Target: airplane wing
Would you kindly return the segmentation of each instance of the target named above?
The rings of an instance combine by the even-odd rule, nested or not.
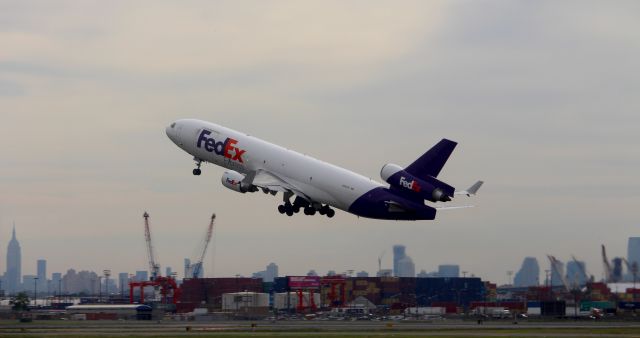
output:
[[[462,191],[457,191],[456,190],[455,195],[467,195],[469,198],[471,195],[475,195],[480,188],[483,184],[485,182],[481,181],[477,181],[477,182],[467,189]]]
[[[296,195],[309,201],[311,201],[311,199],[299,189],[292,184],[274,174],[264,170],[260,169],[246,175],[242,183],[244,184],[256,186],[260,188],[265,188],[271,191],[290,192],[294,193]]]

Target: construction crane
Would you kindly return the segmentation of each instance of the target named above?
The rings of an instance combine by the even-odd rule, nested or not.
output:
[[[604,245],[601,245],[601,249],[603,262],[603,265],[605,277],[605,282],[607,283],[611,282],[613,273],[612,268],[610,264],[606,254],[606,250]]]
[[[160,274],[160,265],[156,263],[155,253],[154,252],[150,230],[149,221],[149,214],[145,211],[143,215],[144,219],[145,229],[144,228],[145,233],[145,237],[147,248],[147,253],[148,259],[151,275],[150,280],[155,280]]]
[[[212,237],[216,215],[214,213],[211,218],[206,234],[203,241],[199,247],[198,251],[199,255],[197,260],[189,267],[190,272],[189,276],[194,279],[198,277],[202,269],[204,259],[210,242]]]

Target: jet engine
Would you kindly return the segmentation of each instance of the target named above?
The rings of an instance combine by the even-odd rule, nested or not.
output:
[[[447,184],[429,175],[424,179],[419,178],[409,173],[403,168],[398,165],[389,163],[383,166],[380,174],[382,179],[386,182],[390,184],[392,188],[411,194],[417,195],[427,200],[434,202],[442,201],[443,202],[450,201],[454,193],[455,189]]]
[[[242,182],[245,176],[235,171],[225,171],[221,178],[222,185],[227,188],[237,192],[244,193],[248,191],[247,187],[243,187]]]

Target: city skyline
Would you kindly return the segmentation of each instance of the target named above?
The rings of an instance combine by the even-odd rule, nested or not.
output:
[[[611,257],[624,256],[627,238],[633,236],[638,219],[640,156],[637,135],[640,82],[633,72],[640,67],[640,25],[636,1],[453,2],[449,1],[363,2],[267,2],[252,6],[236,2],[101,2],[6,0],[0,6],[0,100],[3,122],[0,126],[0,245],[7,245],[14,219],[21,238],[24,274],[36,274],[35,260],[46,256],[49,271],[61,271],[71,262],[80,269],[95,267],[135,271],[147,265],[141,213],[149,211],[159,264],[181,270],[183,257],[191,257],[214,211],[218,217],[206,274],[219,277],[261,270],[270,260],[279,263],[283,274],[303,274],[307,271],[377,270],[377,256],[395,242],[410,247],[416,270],[434,271],[439,264],[457,263],[461,269],[497,282],[508,282],[507,271],[516,270],[525,256],[534,256],[546,266],[546,253],[566,262],[575,254],[597,278],[602,274],[599,244],[606,244]],[[480,178],[486,182],[478,196],[455,204],[474,204],[475,208],[440,213],[433,222],[390,222],[365,219],[338,211],[332,220],[315,217],[284,217],[275,210],[283,198],[233,192],[219,184],[223,169],[204,164],[201,177],[191,175],[194,164],[165,135],[165,127],[180,118],[198,118],[223,125],[334,164],[380,181],[380,170],[387,162],[406,166],[444,137],[459,143],[439,178],[462,190]],[[0,258],[0,271],[6,271],[6,261]]]
[[[506,283],[497,283],[507,285],[512,282],[514,286],[526,286],[543,285],[547,283],[556,286],[562,285],[561,274],[571,286],[576,280],[583,284],[592,276],[585,276],[583,272],[588,272],[585,262],[569,260],[566,266],[566,273],[564,261],[559,260],[555,261],[558,266],[554,268],[548,260],[548,271],[549,275],[540,282],[540,270],[536,258],[528,256],[524,260],[514,279],[511,281],[511,270],[506,271],[509,279]],[[384,265],[381,265],[382,270],[376,272],[391,271],[394,276],[405,277],[459,277],[462,270],[458,264],[439,264],[436,271],[427,273],[424,268],[417,274],[413,261],[406,253],[406,246],[395,244],[392,248],[393,255],[390,269],[386,269]],[[41,258],[36,261],[36,273],[32,274],[28,273],[19,276],[20,281],[18,285],[23,285],[26,290],[30,289],[36,276],[39,287],[42,291],[47,286],[47,260]],[[256,272],[245,272],[237,273],[230,276],[249,276],[271,280],[279,275],[279,266],[271,261],[264,270]],[[126,274],[136,280],[145,280],[149,278],[150,270],[136,269],[134,273],[121,271],[113,275],[121,279],[122,275]],[[338,272],[330,269],[325,274],[321,271],[320,275],[331,275],[340,274],[360,276],[368,275],[371,271],[352,269]],[[619,272],[613,268],[612,273],[617,273],[620,282],[628,282],[632,280],[631,273],[628,268],[618,266]],[[632,256],[636,254],[637,237],[628,237],[627,260],[634,263]],[[71,271],[76,271],[75,266],[69,266],[61,272],[51,272],[51,281]],[[7,245],[7,252],[11,251],[11,247],[21,249],[14,229],[12,233],[11,245]],[[464,276],[478,277],[490,282],[498,282],[469,271],[463,271]],[[614,257],[610,263],[614,265],[621,265],[624,257]],[[189,266],[191,260],[184,258],[185,274],[191,274]],[[96,273],[93,269],[100,270],[95,268],[79,269],[80,272]],[[0,279],[4,284],[8,275],[8,270],[4,275],[0,275]],[[117,280],[113,279],[109,281],[115,287],[120,288]],[[409,269],[400,262],[404,260],[411,263]],[[305,273],[284,274],[285,276],[305,275]],[[167,273],[174,270],[169,266],[165,266]],[[313,272],[315,276],[315,269],[310,269],[306,276]],[[16,290],[6,289],[6,283],[2,288],[11,292]],[[22,264],[18,264],[18,269],[22,271]],[[200,273],[200,278],[205,277],[204,273]],[[414,272],[413,273],[401,272],[405,270]],[[179,278],[185,278],[176,273]]]

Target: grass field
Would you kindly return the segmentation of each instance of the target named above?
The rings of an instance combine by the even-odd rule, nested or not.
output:
[[[177,336],[218,337],[305,337],[309,338],[332,337],[338,338],[363,337],[418,337],[422,338],[429,337],[556,337],[640,337],[640,327],[623,327],[547,328],[543,327],[527,328],[448,328],[412,330],[380,328],[355,331],[348,329],[344,331],[336,330],[323,330],[322,328],[304,329],[256,329],[252,331],[248,328],[230,328],[223,332],[212,332],[216,328],[200,327],[191,327],[187,330],[188,326],[180,327],[159,327],[147,330],[140,327],[141,331],[132,332],[128,329],[121,329],[112,326],[106,327],[87,327],[81,325],[77,327],[68,326],[63,328],[16,327],[8,328],[0,327],[0,337],[81,337],[86,338],[125,337],[173,337]]]

